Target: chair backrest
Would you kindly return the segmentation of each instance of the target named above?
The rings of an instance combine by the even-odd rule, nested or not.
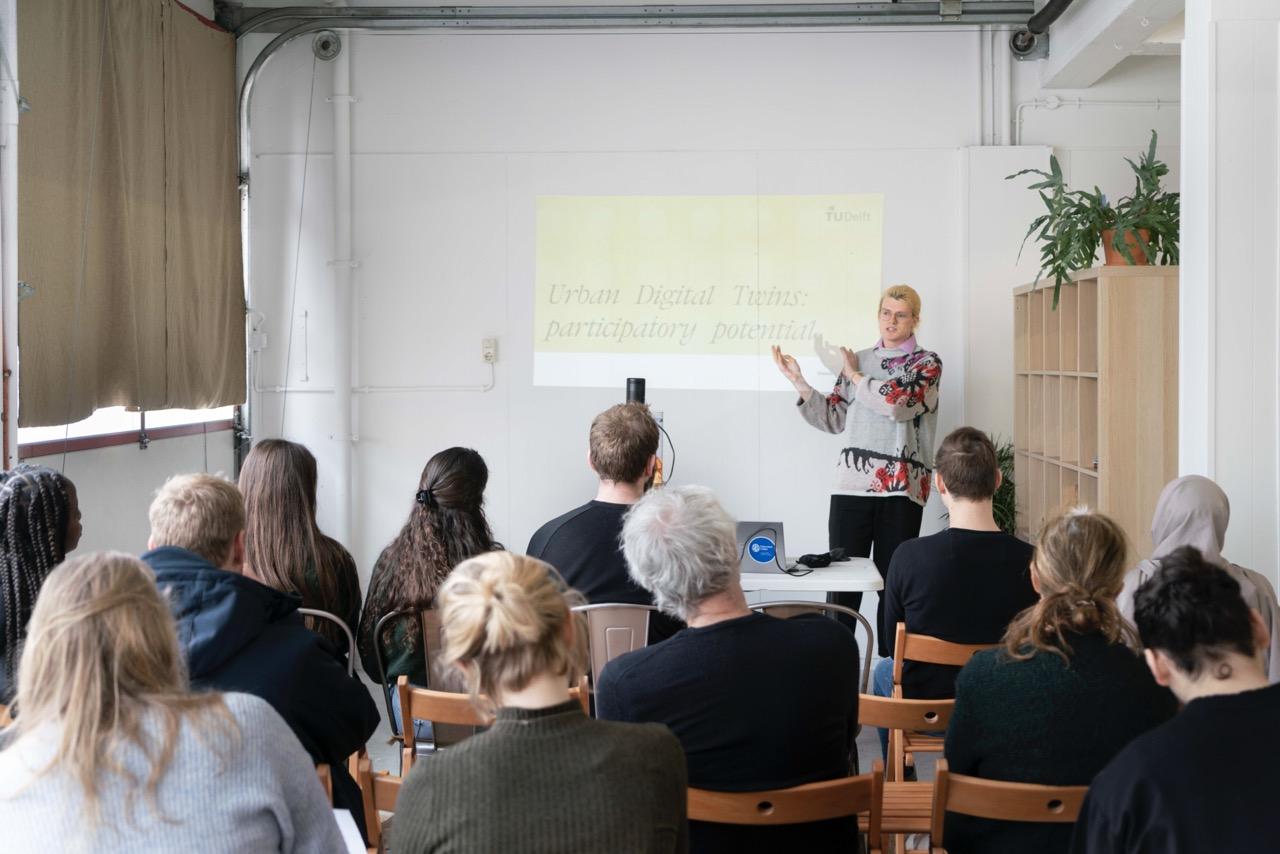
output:
[[[918,700],[914,699],[897,699],[863,694],[859,696],[858,714],[859,724],[866,726],[873,726],[888,730],[901,730],[909,732],[931,732],[946,729],[955,707],[955,699]]]
[[[871,772],[857,776],[806,784],[790,788],[745,792],[724,792],[693,788],[688,789],[688,816],[689,820],[741,825],[782,825],[826,820],[864,813],[869,813],[868,840],[871,849],[879,849],[883,788],[883,763],[877,759]]]
[[[753,610],[783,619],[787,619],[804,614],[843,614],[853,619],[863,628],[866,635],[866,643],[862,645],[863,653],[860,693],[867,694],[871,672],[871,661],[874,638],[871,626],[867,619],[855,609],[831,603],[786,600],[760,603],[750,606]]]
[[[657,609],[651,605],[600,603],[573,607],[573,611],[584,615],[587,621],[588,645],[592,686],[597,684],[601,673],[608,662],[621,655],[647,646],[650,615]]]
[[[894,684],[901,684],[903,667],[905,660],[945,665],[964,666],[975,653],[995,647],[999,644],[960,644],[921,634],[913,634],[907,631],[905,623],[900,622],[896,624],[893,679]]]
[[[373,772],[370,758],[365,754],[358,759],[355,777],[362,794],[362,805],[365,818],[366,832],[371,848],[381,851],[382,831],[381,812],[394,812],[396,807],[403,778],[392,775],[385,771]]]
[[[991,780],[950,773],[945,759],[939,759],[936,767],[931,835],[935,851],[944,844],[943,832],[946,811],[984,818],[1008,821],[1050,823],[1075,823],[1088,790],[1088,786],[1052,786]]]
[[[332,774],[330,766],[325,762],[316,766],[316,772],[319,780],[331,807],[333,804],[333,789]]]
[[[400,699],[402,732],[413,732],[413,719],[431,721],[437,733],[441,726],[451,726],[469,736],[475,733],[478,728],[490,725],[493,720],[477,709],[468,693],[446,692],[410,686],[406,676],[400,676],[396,686]],[[585,686],[581,684],[569,689],[570,696],[579,702],[585,713],[589,714],[589,698]],[[404,765],[402,769],[406,774],[414,759],[412,746],[407,743],[403,752]],[[437,746],[442,746],[437,738]]]
[[[343,633],[347,640],[347,667],[349,676],[355,676],[355,667],[356,647],[354,635],[351,629],[343,620],[333,613],[323,610],[307,608],[299,608],[298,613],[302,615],[333,624]]]

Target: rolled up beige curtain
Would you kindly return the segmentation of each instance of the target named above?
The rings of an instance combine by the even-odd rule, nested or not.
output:
[[[209,26],[172,0],[20,0],[18,9],[19,79],[32,110],[20,118],[18,145],[18,277],[25,285],[19,311],[19,422],[22,427],[71,423],[109,405],[136,405],[147,409],[212,407],[244,400],[243,306],[235,156],[235,48],[232,36]]]

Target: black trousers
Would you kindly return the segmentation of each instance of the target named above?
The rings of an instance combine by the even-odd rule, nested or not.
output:
[[[829,516],[829,548],[843,547],[849,557],[872,557],[882,579],[886,578],[892,555],[900,543],[919,536],[923,508],[906,496],[881,497],[832,495]],[[881,657],[888,657],[887,631],[884,622],[884,594],[882,590],[874,623],[878,636],[878,652]],[[858,610],[862,600],[862,592],[836,592],[828,595],[828,601]],[[856,635],[856,624],[846,616],[839,614],[839,619]]]

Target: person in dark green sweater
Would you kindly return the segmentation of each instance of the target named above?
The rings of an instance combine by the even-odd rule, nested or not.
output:
[[[398,536],[385,548],[374,565],[359,625],[357,643],[363,668],[373,681],[380,681],[374,638],[376,624],[383,616],[400,610],[413,612],[388,622],[376,642],[381,645],[387,685],[393,685],[399,676],[406,675],[412,684],[428,686],[428,663],[423,651],[417,611],[432,607],[438,589],[453,567],[472,556],[502,548],[494,539],[483,509],[483,497],[489,473],[483,458],[474,450],[455,446],[435,454],[425,465],[409,516]],[[400,715],[397,709],[393,716],[393,729]],[[397,696],[391,691],[393,705]]]
[[[585,657],[584,626],[569,608],[580,599],[547,563],[524,556],[496,551],[459,564],[439,592],[444,628],[443,663],[460,671],[480,709],[496,713],[492,728],[413,766],[399,797],[390,843],[396,854],[521,851],[527,854],[589,852],[652,854],[687,851],[685,757],[678,741],[664,725],[608,722],[589,718],[568,692],[569,681],[581,672]]]
[[[1030,574],[1041,601],[1016,616],[1006,632],[1002,647],[976,654],[959,674],[956,684],[956,708],[946,734],[945,753],[951,772],[998,780],[1056,785],[1086,785],[1131,740],[1169,719],[1177,710],[1174,695],[1157,685],[1136,650],[1136,637],[1116,606],[1126,567],[1126,541],[1118,524],[1102,514],[1080,509],[1050,520],[1041,531]],[[952,854],[975,852],[986,854],[1056,854],[1069,850],[1072,825],[998,822],[948,814],[943,842]]]

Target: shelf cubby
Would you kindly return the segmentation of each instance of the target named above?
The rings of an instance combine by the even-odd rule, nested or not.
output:
[[[1109,514],[1126,530],[1138,559],[1150,553],[1149,523],[1160,489],[1177,474],[1177,355],[1178,268],[1107,266],[1076,272],[1061,288],[1055,309],[1052,287],[1029,285],[1014,290],[1014,434],[1017,529],[1020,536],[1034,538],[1049,515],[1083,504]]]

